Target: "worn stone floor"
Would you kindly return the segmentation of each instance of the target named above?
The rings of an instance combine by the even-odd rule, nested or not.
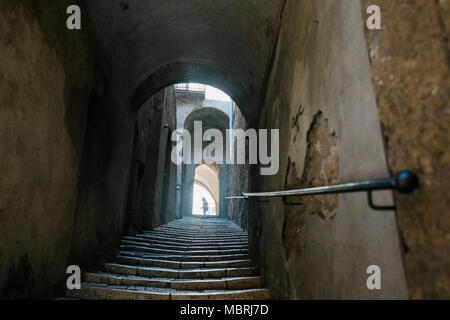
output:
[[[271,299],[270,291],[263,288],[263,279],[256,274],[256,268],[252,266],[248,250],[248,234],[238,226],[228,220],[219,218],[203,218],[189,217],[175,221],[151,231],[145,231],[132,237],[128,236],[123,238],[115,263],[107,263],[102,271],[83,274],[83,281],[81,290],[71,290],[67,292],[68,298],[89,299],[136,300],[152,300],[156,299],[169,300],[223,300],[238,299],[258,300]]]

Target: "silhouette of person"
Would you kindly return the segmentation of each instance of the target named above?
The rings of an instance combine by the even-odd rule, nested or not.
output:
[[[206,212],[208,211],[208,207],[209,207],[208,203],[204,197],[202,199],[203,202],[203,206],[202,206],[204,217],[206,216]]]

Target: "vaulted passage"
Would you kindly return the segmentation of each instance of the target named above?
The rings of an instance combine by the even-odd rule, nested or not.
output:
[[[421,299],[450,298],[449,111],[449,1],[374,0],[380,8],[382,29],[367,29],[369,0],[50,0],[30,1],[2,0],[0,12],[0,298],[171,299]],[[68,266],[79,266],[83,284],[81,290],[67,288]],[[68,6],[79,6],[81,29],[67,29]],[[381,282],[370,283],[371,270],[381,270]]]

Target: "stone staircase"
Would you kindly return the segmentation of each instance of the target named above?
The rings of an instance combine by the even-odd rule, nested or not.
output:
[[[218,218],[198,218],[191,217],[181,219],[142,234],[124,237],[115,263],[106,263],[103,272],[89,273],[83,274],[82,289],[68,291],[68,298],[87,299],[139,300],[155,299],[170,300],[263,300],[270,299],[270,290],[262,288],[263,279],[256,275],[256,271],[250,260],[248,250],[248,234],[229,220]]]

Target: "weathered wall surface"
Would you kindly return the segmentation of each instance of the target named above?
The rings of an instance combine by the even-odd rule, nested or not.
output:
[[[133,144],[133,153],[128,186],[125,234],[134,235],[144,229],[151,229],[160,225],[163,221],[172,220],[175,210],[171,202],[167,212],[161,212],[164,179],[165,173],[168,173],[168,189],[171,196],[176,187],[175,166],[165,167],[166,153],[168,142],[168,135],[175,125],[175,99],[173,87],[169,87],[160,91],[154,95],[141,107],[136,116],[135,133]]]
[[[85,271],[97,270],[106,262],[115,258],[123,231],[125,216],[130,167],[132,158],[135,116],[127,102],[121,94],[110,75],[105,75],[106,83],[89,111],[84,145],[78,196],[74,224],[70,263],[78,265]]]
[[[174,201],[176,196],[176,166],[171,160],[172,145],[171,138],[172,131],[176,129],[176,102],[175,93],[172,86],[162,91],[164,95],[162,110],[163,115],[162,120],[162,125],[160,129],[161,133],[159,144],[159,157],[156,168],[157,176],[156,184],[152,188],[154,189],[153,194],[154,204],[153,209],[154,223],[152,227],[156,227],[169,222],[176,218],[176,202]],[[147,170],[156,170],[150,163]],[[167,194],[163,195],[165,191]]]
[[[123,233],[146,228],[152,228],[173,219],[175,214],[174,202],[169,202],[167,217],[161,215],[161,205],[165,151],[168,130],[163,127],[166,122],[175,127],[175,103],[173,89],[169,88],[156,93],[143,107],[138,114],[133,114],[130,107],[116,89],[117,84],[112,84],[106,89],[102,98],[89,114],[83,163],[72,247],[71,263],[79,265],[84,270],[92,270],[100,268],[104,262],[114,259]],[[125,215],[130,189],[135,186],[132,202],[133,213],[128,212],[128,223],[131,219],[137,228],[124,229]],[[134,181],[128,176],[134,172],[130,164],[135,160],[142,164],[137,175],[143,178],[139,181]],[[169,191],[174,193],[176,180],[175,167],[171,165],[171,177]],[[133,151],[135,122],[138,124],[137,131],[138,140],[136,150]],[[169,192],[169,197],[175,196]]]
[[[228,188],[229,184],[228,182],[230,178],[229,175],[228,165],[227,164],[223,164],[218,166],[219,174],[219,188],[220,192],[219,197],[219,210],[218,215],[225,218],[228,217],[228,202],[225,197],[229,196],[229,193]]]
[[[131,165],[128,188],[126,216],[126,228],[124,232],[128,235],[134,235],[142,230],[142,228],[151,228],[152,220],[153,195],[151,189],[155,185],[156,177],[156,170],[149,170],[148,166],[153,167],[157,164],[159,155],[159,143],[162,124],[162,112],[163,106],[162,99],[155,99],[160,96],[157,94],[148,100],[140,109],[136,117],[135,132],[133,144],[133,157]]]
[[[44,296],[63,283],[68,262],[73,225],[86,116],[93,97],[92,88],[96,85],[92,51],[90,51],[86,31],[72,32],[66,28],[66,7],[78,1],[26,1],[5,0],[1,2],[0,15],[0,201],[0,297],[19,298]]]
[[[388,173],[374,92],[371,81],[370,67],[364,35],[360,2],[349,0],[288,1],[284,11],[277,49],[270,77],[264,110],[261,114],[259,128],[280,129],[280,170],[277,176],[261,177],[257,171],[253,174],[252,191],[271,191],[385,177]],[[390,299],[395,298],[406,299],[408,295],[395,216],[394,212],[374,212],[368,206],[366,193],[334,196],[302,198],[303,206],[286,207],[281,200],[272,200],[270,204],[263,204],[253,207],[249,215],[249,228],[252,246],[267,284],[272,290],[274,298],[309,299]],[[369,291],[367,287],[367,267],[376,264],[382,269],[382,290]],[[392,196],[390,192],[376,194],[377,203],[392,204]]]
[[[182,168],[182,183],[181,206],[181,216],[192,216],[193,200],[193,192],[195,173],[195,164],[184,164]]]
[[[248,192],[250,188],[250,167],[248,164],[244,165],[233,164],[235,165],[228,165],[228,191],[227,196],[239,196],[244,192]],[[248,221],[249,203],[244,200],[232,200],[228,202],[228,218],[240,226],[245,230],[248,230]],[[241,111],[237,105],[234,105],[233,112],[233,129],[241,129],[245,131],[248,129],[247,122]],[[247,159],[246,163],[248,163],[248,141],[246,145]],[[236,138],[234,141],[234,151],[236,154]]]
[[[450,92],[449,63],[450,1],[432,1],[426,0],[402,1],[376,0],[363,2],[363,7],[372,4],[379,5],[382,10],[382,30],[366,31],[371,61],[372,75],[387,152],[390,171],[395,172],[406,169],[412,170],[420,176],[421,188],[411,196],[397,195],[397,201],[399,226],[405,251],[406,273],[412,299],[450,299],[450,202],[448,192],[450,188]]]

